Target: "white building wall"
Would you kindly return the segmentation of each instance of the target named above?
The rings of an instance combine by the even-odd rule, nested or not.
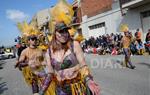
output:
[[[137,28],[139,28],[141,30],[142,29],[141,26],[141,20],[139,12],[136,10],[129,10],[126,15],[122,17],[122,19],[121,23],[125,23],[128,24],[129,28],[131,32],[135,33]]]
[[[122,16],[121,13],[119,5],[119,2],[115,2],[112,7],[112,10],[109,11],[104,13],[99,14],[95,16],[89,18],[83,17],[83,21],[81,25],[82,30],[83,34],[86,37],[84,38],[89,38],[90,36],[88,31],[88,26],[94,25],[100,23],[105,22],[105,24],[106,34],[115,33],[121,33],[119,28],[121,24],[128,24],[130,31],[134,33],[133,34],[135,33],[137,28],[139,28],[141,32],[142,30],[143,32],[142,25],[142,21],[140,13],[147,10],[150,10],[150,4],[144,5],[133,9],[129,9],[126,14],[127,15]],[[145,37],[146,36],[143,36],[143,41]],[[146,35],[145,33],[144,35]]]
[[[115,33],[119,30],[118,24],[120,24],[122,16],[121,15],[119,4],[119,2],[117,2],[112,6],[112,10],[110,11],[104,12],[106,13],[99,14],[95,16],[89,18],[83,17],[83,21],[81,25],[83,33],[83,36],[84,34],[85,38],[89,38],[90,36],[88,30],[89,32],[88,28],[89,26],[104,22],[105,22],[105,32],[106,34]]]
[[[148,32],[144,32],[143,27],[144,26],[142,21],[141,12],[143,12],[149,10],[150,10],[150,6],[149,8],[150,4],[146,4],[148,5],[143,5],[139,7],[132,9],[131,8],[128,12],[127,10],[127,13],[124,17],[123,15],[122,22],[120,23],[125,23],[129,25],[130,32],[131,31],[133,34],[137,31],[135,30],[139,28],[142,33],[142,38],[143,42],[146,36],[146,33]]]
[[[47,22],[50,17],[50,13],[49,15],[50,11],[50,9],[42,9],[44,10],[40,10],[40,11],[36,13],[37,23],[38,21],[38,27],[40,27],[46,22]]]

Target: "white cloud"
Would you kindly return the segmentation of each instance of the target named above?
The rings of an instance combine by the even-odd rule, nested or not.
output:
[[[19,10],[12,9],[8,9],[7,11],[6,9],[6,14],[7,18],[11,20],[16,22],[20,21],[27,20],[27,19],[29,16],[30,15],[26,14],[23,12]]]

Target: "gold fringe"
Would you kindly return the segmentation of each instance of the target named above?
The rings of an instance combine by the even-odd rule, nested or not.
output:
[[[23,67],[22,73],[23,71],[23,75],[27,84],[30,86],[31,86],[32,82],[33,75],[32,72],[28,66],[24,68]],[[56,84],[53,80],[50,85],[44,95],[56,95],[56,91],[55,93],[56,89]],[[37,78],[39,84],[41,84],[41,83],[43,79],[41,78]]]
[[[55,93],[56,89],[56,85],[54,81],[52,81],[50,85],[44,95],[56,95],[56,91]]]
[[[75,93],[74,84],[71,84],[72,95],[77,95]]]
[[[71,84],[72,95],[84,95],[86,88],[82,81],[77,82],[79,83],[75,83]]]

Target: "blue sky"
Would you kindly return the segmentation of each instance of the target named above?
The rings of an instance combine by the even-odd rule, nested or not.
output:
[[[13,45],[15,44],[14,40],[19,34],[20,36],[20,33],[16,26],[16,24],[18,21],[22,21],[25,20],[30,21],[34,14],[40,10],[51,7],[51,6],[55,5],[58,1],[59,0],[1,0],[0,3],[0,46],[2,45],[6,46]],[[70,3],[71,3],[74,1],[72,0],[66,0]]]

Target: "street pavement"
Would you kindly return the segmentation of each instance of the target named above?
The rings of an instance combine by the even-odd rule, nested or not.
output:
[[[131,56],[133,64],[137,67],[133,70],[133,69],[126,68],[121,65],[123,62],[123,56],[112,56],[108,55],[102,56],[89,54],[85,54],[86,61],[90,68],[96,82],[100,85],[101,91],[101,95],[149,95],[150,91],[150,56]],[[0,95],[32,95],[30,87],[27,86],[23,78],[22,74],[19,70],[15,69],[14,70],[15,59],[10,59],[6,60],[0,60]]]
[[[19,70],[15,69],[14,70],[15,59],[10,59],[2,61],[0,59],[0,64],[2,63],[1,67],[3,67],[3,69],[0,69],[0,95],[32,95],[31,92],[30,88],[26,85],[21,72]]]

